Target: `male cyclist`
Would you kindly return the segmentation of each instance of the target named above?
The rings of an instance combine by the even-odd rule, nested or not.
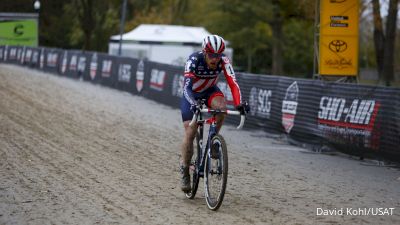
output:
[[[197,99],[207,99],[206,103],[209,108],[218,109],[226,109],[226,102],[223,94],[217,86],[218,75],[223,71],[224,74],[232,93],[234,104],[238,110],[243,112],[249,108],[247,103],[242,101],[240,89],[235,77],[234,71],[228,57],[223,54],[225,47],[225,42],[223,38],[217,35],[209,35],[204,38],[202,45],[202,51],[196,52],[190,55],[185,65],[184,80],[184,87],[183,96],[181,102],[181,111],[185,132],[181,152],[182,156],[181,167],[182,178],[181,183],[181,190],[188,193],[191,189],[189,170],[190,163],[193,152],[193,142],[197,130],[196,126],[190,127],[189,124],[197,107]],[[222,113],[217,116],[217,130],[219,131],[225,116]]]

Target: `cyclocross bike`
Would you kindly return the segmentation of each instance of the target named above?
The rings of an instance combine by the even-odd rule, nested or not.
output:
[[[194,150],[189,169],[191,178],[191,191],[185,194],[187,198],[192,199],[195,197],[198,188],[199,180],[202,176],[204,180],[205,197],[208,208],[215,211],[221,206],[224,196],[227,182],[228,170],[228,156],[226,143],[223,137],[217,133],[217,122],[216,117],[218,114],[237,115],[241,115],[240,123],[237,129],[241,129],[243,127],[246,113],[234,110],[219,110],[209,109],[205,107],[205,99],[198,100],[199,105],[194,114],[192,120],[189,125],[192,126],[198,124],[196,137],[194,141]],[[205,124],[210,124],[206,145],[203,145],[203,137]],[[212,115],[209,119],[203,119],[203,113],[208,113]]]

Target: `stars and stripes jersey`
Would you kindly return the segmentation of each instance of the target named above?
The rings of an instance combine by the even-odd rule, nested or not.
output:
[[[208,68],[205,58],[204,52],[200,51],[194,53],[190,55],[186,63],[185,68],[184,77],[185,75],[184,86],[184,96],[190,104],[195,104],[196,102],[194,97],[194,93],[201,93],[205,91],[209,88],[217,84],[218,76],[222,71],[224,74],[227,82],[231,90],[234,103],[235,107],[241,103],[241,95],[239,86],[236,80],[235,74],[231,64],[229,58],[222,53],[222,57],[215,70]]]

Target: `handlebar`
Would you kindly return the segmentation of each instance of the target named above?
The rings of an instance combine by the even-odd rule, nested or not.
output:
[[[192,126],[196,123],[199,113],[223,113],[229,115],[240,115],[240,122],[238,127],[237,125],[237,129],[242,129],[243,126],[245,121],[245,115],[240,112],[241,111],[231,110],[219,110],[204,108],[200,108],[202,109],[197,109],[197,111],[195,112],[191,121],[188,126]]]

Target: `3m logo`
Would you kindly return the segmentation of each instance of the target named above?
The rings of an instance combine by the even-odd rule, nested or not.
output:
[[[166,72],[162,70],[152,69],[151,71],[150,88],[158,91],[162,91],[164,87],[164,83],[166,76]]]
[[[374,124],[379,108],[380,104],[374,100],[368,100],[354,99],[349,107],[346,107],[346,99],[342,98],[328,97],[323,97],[321,98],[319,110],[318,115],[318,123],[333,126],[351,128],[372,131]]]
[[[102,63],[102,71],[101,69],[102,73],[102,77],[110,77],[111,75],[112,65],[112,61],[110,60],[103,60]]]

